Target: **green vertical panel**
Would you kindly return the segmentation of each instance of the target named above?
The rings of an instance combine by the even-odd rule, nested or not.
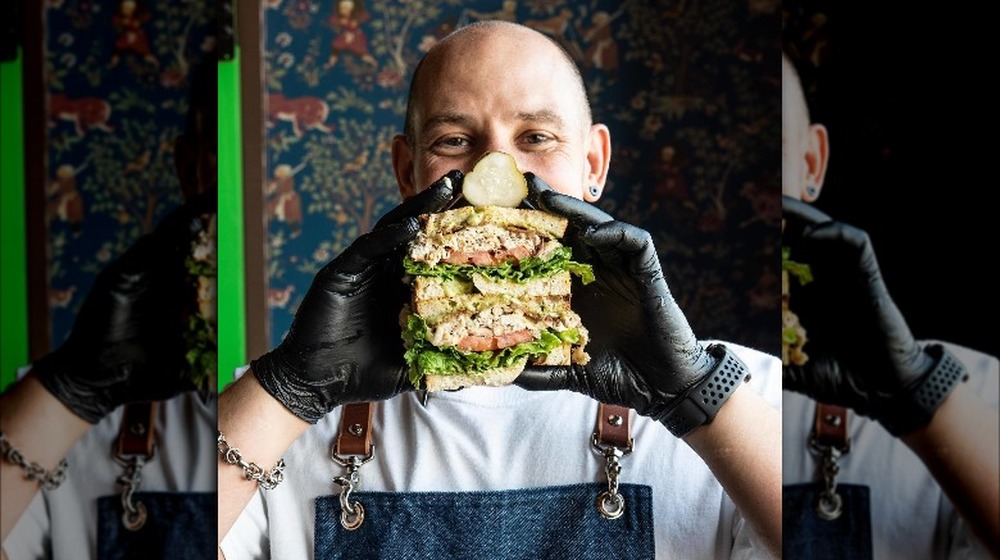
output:
[[[27,276],[23,128],[22,77],[22,58],[20,52],[14,61],[0,63],[0,143],[0,240],[2,247],[0,254],[0,371],[0,390],[4,390],[15,380],[17,368],[26,364],[28,358]]]
[[[242,169],[241,107],[240,88],[239,53],[238,48],[233,59],[219,63],[218,137],[219,143],[218,176],[219,186],[218,237],[218,345],[219,391],[232,381],[234,369],[246,363],[245,292]]]

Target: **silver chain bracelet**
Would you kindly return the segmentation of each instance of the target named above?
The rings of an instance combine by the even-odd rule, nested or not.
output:
[[[246,480],[253,480],[258,482],[259,486],[267,490],[273,489],[284,480],[283,472],[285,465],[283,458],[278,461],[276,465],[266,472],[261,466],[253,462],[245,462],[239,449],[230,445],[226,440],[223,434],[219,430],[217,442],[219,455],[228,463],[239,466],[243,469]]]
[[[8,462],[26,471],[25,478],[30,481],[38,481],[44,490],[53,490],[59,487],[66,478],[66,471],[69,463],[63,458],[51,472],[46,471],[41,465],[35,462],[28,462],[21,453],[10,442],[2,431],[0,431],[0,453]]]

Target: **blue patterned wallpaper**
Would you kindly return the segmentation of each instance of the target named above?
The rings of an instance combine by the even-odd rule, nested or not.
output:
[[[98,272],[156,224],[159,219],[184,200],[173,162],[173,140],[184,128],[190,73],[203,53],[213,48],[216,19],[214,1],[144,1],[48,0],[45,4],[45,75],[48,104],[47,184],[36,187],[45,189],[48,235],[49,297],[52,348],[59,345],[69,333],[78,310]]]

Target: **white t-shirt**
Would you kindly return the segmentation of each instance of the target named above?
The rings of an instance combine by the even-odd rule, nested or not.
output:
[[[900,440],[894,437],[879,423],[849,411],[848,422],[851,449],[839,461],[838,483],[865,485],[870,489],[873,559],[979,559],[989,557],[979,547],[968,529],[920,459]],[[808,442],[815,419],[815,401],[798,393],[785,390],[783,398],[783,480],[785,485],[817,481],[817,457],[808,450]],[[955,345],[945,344],[967,368],[969,387],[993,407],[997,407],[1000,378],[997,358]]]
[[[125,470],[111,457],[112,443],[117,439],[124,410],[119,407],[100,421],[75,443],[66,457],[68,465],[66,480],[55,490],[39,492],[2,545],[11,560],[51,558],[78,560],[97,557],[97,498],[105,496],[120,496],[123,487],[115,481]],[[156,455],[141,469],[142,481],[138,491],[215,492],[217,485],[217,398],[213,396],[205,403],[195,392],[187,392],[159,404],[156,417],[157,445]]]
[[[592,450],[590,439],[595,424],[598,404],[588,397],[572,392],[532,392],[513,386],[498,388],[476,388],[432,394],[425,408],[413,392],[375,405],[372,430],[376,451],[374,460],[360,468],[361,491],[464,491],[520,489],[604,481],[604,459]],[[621,482],[651,485],[653,489],[654,528],[657,558],[712,559],[766,557],[735,507],[700,457],[659,423],[633,415],[634,452],[622,458]],[[313,557],[315,497],[340,493],[332,478],[344,474],[344,469],[331,461],[329,450],[338,430],[341,413],[337,408],[300,437],[285,454],[285,481],[272,491],[259,490],[221,544],[227,560],[267,558],[300,560]],[[747,385],[780,410],[780,359],[750,349],[727,343],[748,365],[753,377]]]

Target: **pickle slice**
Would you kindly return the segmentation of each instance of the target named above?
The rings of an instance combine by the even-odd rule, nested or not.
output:
[[[465,175],[462,187],[463,196],[471,205],[479,207],[486,206],[517,207],[528,194],[527,183],[523,175],[519,170],[513,157],[503,152],[496,151],[485,154],[477,161],[471,171]]]

